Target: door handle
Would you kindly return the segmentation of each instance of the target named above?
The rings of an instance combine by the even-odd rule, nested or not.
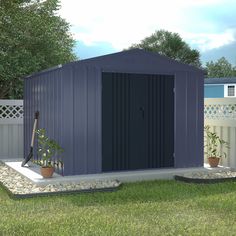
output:
[[[145,114],[144,109],[145,108],[141,107],[139,109],[142,114],[142,118],[144,119],[144,114],[145,116],[144,112]]]

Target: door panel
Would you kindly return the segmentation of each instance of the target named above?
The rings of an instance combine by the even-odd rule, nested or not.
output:
[[[102,98],[102,152],[103,156],[102,165],[103,171],[126,170],[154,168],[166,167],[170,167],[174,165],[173,153],[174,151],[174,95],[173,91],[174,85],[174,76],[158,75],[128,74],[120,73],[103,73],[103,77],[102,81],[103,85]]]
[[[128,170],[130,165],[129,131],[130,117],[130,82],[128,74],[107,73],[103,73],[102,84],[103,82],[102,91],[102,171],[123,170]]]
[[[139,75],[132,75],[130,79],[130,122],[129,126],[130,138],[130,169],[143,169],[148,168],[148,159],[143,157],[147,157],[148,153],[147,152],[147,138],[146,140],[147,132],[147,81],[145,76]]]

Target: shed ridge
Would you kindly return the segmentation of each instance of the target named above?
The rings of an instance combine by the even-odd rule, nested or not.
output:
[[[103,69],[104,68],[110,67],[111,68],[114,63],[120,64],[124,63],[125,65],[124,60],[135,63],[135,59],[137,59],[136,63],[138,64],[138,58],[141,62],[141,59],[145,65],[145,61],[154,61],[151,63],[157,64],[157,68],[160,62],[162,62],[162,64],[169,64],[169,66],[181,67],[180,71],[181,70],[194,71],[202,73],[205,72],[201,69],[193,66],[185,64],[176,60],[174,60],[168,57],[155,52],[150,52],[143,49],[131,49],[129,50],[123,51],[105,55],[86,59],[82,60],[74,61],[61,65],[44,70],[25,77],[24,79],[31,78],[42,74],[43,73],[48,73],[54,70],[64,68],[68,66],[88,65],[95,66],[99,65],[98,66]]]

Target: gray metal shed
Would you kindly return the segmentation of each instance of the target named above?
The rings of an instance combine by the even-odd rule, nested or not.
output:
[[[192,167],[198,167],[203,165],[203,95],[204,71],[194,67],[180,63],[155,53],[147,52],[143,50],[136,49],[70,63],[38,73],[24,79],[24,145],[25,155],[29,152],[31,133],[33,124],[34,112],[38,110],[40,112],[39,127],[47,130],[48,135],[58,141],[65,150],[64,157],[64,174],[68,175],[97,173],[113,171],[173,167],[173,168]]]

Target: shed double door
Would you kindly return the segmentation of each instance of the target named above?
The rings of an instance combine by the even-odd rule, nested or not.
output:
[[[129,74],[121,73],[103,73],[102,80],[102,168],[103,172],[110,171],[128,170],[170,167],[174,166],[174,156],[173,158],[174,147],[174,76],[163,75]]]

